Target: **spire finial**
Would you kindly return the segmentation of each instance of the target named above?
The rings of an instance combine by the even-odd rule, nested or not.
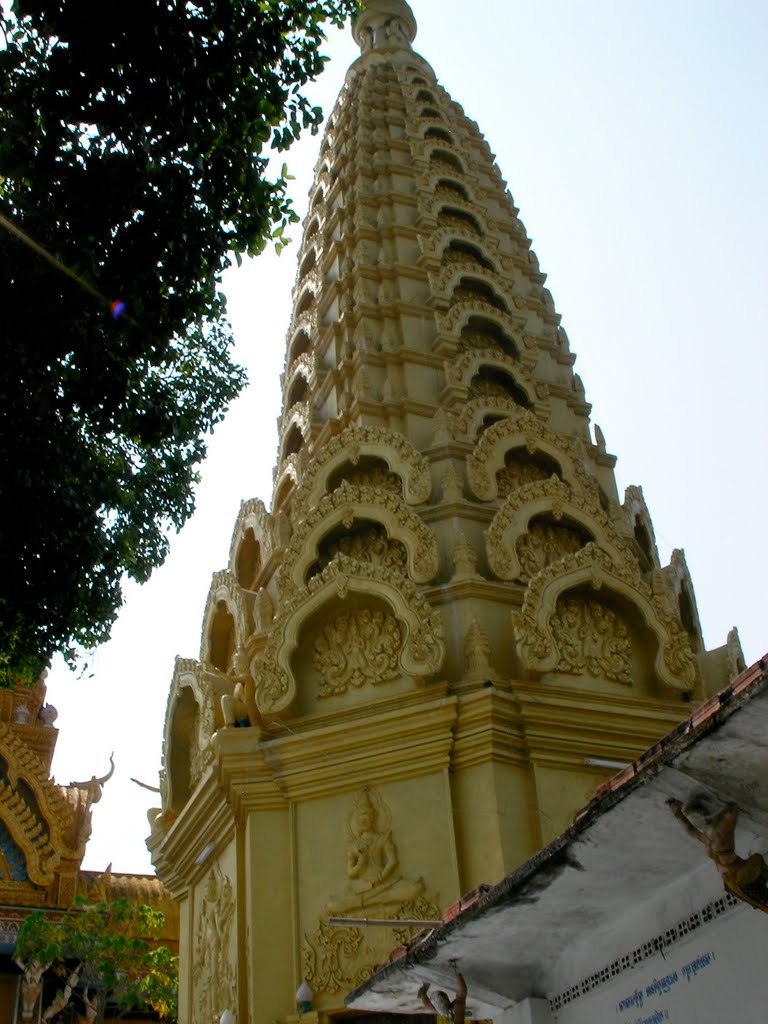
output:
[[[367,0],[362,12],[353,18],[352,27],[353,36],[364,54],[372,50],[397,49],[410,49],[417,32],[416,20],[406,0]]]

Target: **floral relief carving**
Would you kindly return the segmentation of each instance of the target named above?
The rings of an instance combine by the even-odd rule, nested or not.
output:
[[[497,471],[496,478],[499,498],[503,499],[522,486],[532,482],[549,479],[551,475],[545,467],[530,461],[521,462],[517,461],[512,461],[505,464],[503,468]]]
[[[298,520],[302,513],[316,505],[326,490],[328,479],[337,467],[350,460],[350,452],[353,463],[362,456],[373,456],[383,459],[387,464],[391,473],[401,477],[401,491],[408,504],[419,504],[427,501],[431,494],[432,487],[427,460],[399,433],[386,428],[371,426],[351,426],[330,441],[314,454],[312,462],[307,468],[302,491],[296,511]]]
[[[586,601],[576,598],[566,598],[558,602],[556,612],[551,621],[551,630],[558,647],[558,659],[556,668],[561,671],[577,674],[588,674],[595,678],[603,677],[619,683],[631,684],[630,666],[632,653],[629,632],[626,626],[614,611],[595,601]]]
[[[231,937],[235,905],[232,884],[215,863],[205,881],[195,936],[194,971],[194,1016],[192,1024],[215,1024],[223,1009],[236,1009],[236,981],[231,946]]]
[[[540,451],[554,459],[562,466],[564,476],[581,491],[596,492],[597,483],[585,465],[586,457],[583,445],[576,439],[555,431],[530,412],[509,402],[510,408],[504,420],[492,424],[480,436],[471,455],[467,459],[467,475],[473,493],[482,500],[492,500],[498,496],[496,473],[505,467],[505,454],[515,447],[525,446],[531,454]],[[457,430],[467,433],[471,424],[478,414],[478,409],[470,401],[457,419]]]
[[[521,569],[521,579],[528,579],[565,554],[575,553],[587,542],[581,532],[569,526],[544,522],[533,522],[523,536],[518,539],[516,547]]]
[[[393,615],[377,610],[363,609],[337,616],[332,623],[324,628],[314,644],[313,657],[314,665],[320,676],[319,697],[327,697],[344,694],[350,687],[359,688],[367,684],[378,685],[396,679],[399,674],[399,657],[402,641],[399,625]]]
[[[281,591],[287,586],[301,584],[312,563],[317,557],[316,551],[322,540],[323,533],[328,534],[338,523],[351,530],[356,520],[373,520],[385,527],[388,536],[402,543],[408,553],[408,573],[419,582],[429,582],[436,575],[439,563],[436,539],[431,529],[412,511],[398,495],[369,487],[352,485],[343,480],[338,488],[322,497],[317,506],[301,517],[297,517],[298,525],[285,554],[279,573],[278,585]]]
[[[451,331],[459,332],[470,318],[479,314],[485,314],[491,321],[495,322],[513,336],[517,334],[519,330],[525,323],[525,318],[514,316],[500,309],[496,306],[474,295],[471,301],[455,304],[445,313],[437,312],[437,317],[439,330],[445,332]]]
[[[319,571],[338,554],[343,554],[362,562],[368,562],[401,571],[405,575],[407,571],[407,552],[403,544],[388,537],[385,529],[377,524],[337,538],[327,545],[321,545],[321,556],[314,571]]]
[[[289,706],[296,695],[296,681],[288,668],[290,655],[298,641],[298,632],[303,621],[327,600],[334,596],[344,600],[350,590],[383,598],[397,613],[398,618],[407,626],[399,659],[402,671],[418,678],[431,676],[439,670],[445,653],[442,621],[440,615],[433,610],[416,586],[398,570],[369,562],[362,562],[339,552],[324,569],[299,586],[289,579],[284,582],[279,614],[276,618],[263,652],[251,662],[251,671],[256,682],[255,697],[258,709],[265,714],[274,714]]]
[[[688,637],[677,618],[644,579],[637,565],[627,558],[618,563],[593,543],[588,543],[574,554],[564,556],[540,571],[529,583],[521,610],[512,617],[518,653],[524,665],[539,671],[551,671],[557,663],[559,654],[551,623],[559,596],[570,590],[586,586],[598,591],[604,586],[634,604],[658,640],[658,651],[655,662],[656,673],[662,683],[676,690],[688,691],[693,689],[699,678],[697,663]]]

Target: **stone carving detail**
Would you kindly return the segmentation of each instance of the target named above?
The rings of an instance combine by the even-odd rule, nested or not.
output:
[[[442,620],[413,583],[399,571],[379,565],[361,562],[344,554],[337,554],[327,566],[301,586],[285,584],[281,600],[280,611],[263,652],[251,662],[251,671],[256,682],[255,703],[262,714],[275,714],[288,707],[295,697],[296,683],[287,666],[302,619],[313,608],[312,597],[320,597],[314,608],[324,599],[323,592],[344,599],[350,589],[379,596],[397,608],[399,618],[407,623],[407,635],[399,658],[404,672],[417,678],[427,677],[439,671],[445,653]]]
[[[487,635],[480,627],[476,619],[473,619],[465,635],[464,642],[464,651],[466,662],[466,679],[471,682],[477,683],[494,678],[495,673],[490,661],[491,648]]]
[[[564,476],[582,491],[596,493],[597,483],[586,467],[584,447],[578,440],[553,430],[529,411],[510,402],[504,419],[491,425],[480,436],[473,452],[467,459],[467,477],[473,493],[482,500],[492,500],[498,496],[496,473],[503,468],[505,453],[524,444],[530,454],[540,451],[554,459],[562,466]],[[470,401],[457,419],[457,432],[468,433],[473,421],[484,409]]]
[[[370,426],[350,426],[313,454],[312,462],[306,467],[301,495],[297,495],[295,517],[298,522],[304,512],[315,506],[326,490],[328,478],[336,467],[351,459],[354,464],[361,456],[373,456],[385,460],[391,472],[402,479],[402,493],[409,504],[419,504],[427,501],[431,494],[432,484],[427,461],[400,433],[382,427]]]
[[[346,474],[344,478],[350,485],[380,489],[402,497],[402,483],[399,477],[395,474],[379,467],[375,467],[355,469]]]
[[[314,572],[318,572],[338,554],[343,554],[362,562],[367,562],[398,570],[405,574],[407,570],[407,552],[403,544],[388,537],[385,529],[377,524],[343,536],[326,545],[321,545],[321,557]]]
[[[384,934],[358,928],[332,926],[328,920],[329,915],[360,912],[375,906],[375,916],[384,919],[437,919],[440,915],[438,903],[424,892],[424,884],[421,878],[407,879],[401,873],[396,845],[392,837],[390,811],[376,788],[367,786],[356,793],[346,821],[347,842],[346,865],[347,886],[339,893],[332,896],[314,933],[305,933],[302,954],[303,975],[315,992],[335,993],[362,983],[372,972],[374,965],[384,959],[393,941],[408,942],[418,930],[400,927]]]
[[[397,905],[420,896],[425,891],[422,878],[407,879],[401,874],[397,850],[391,832],[391,811],[375,787],[365,786],[356,794],[346,820],[347,850],[346,870],[348,882],[344,890],[331,896],[327,906],[328,913],[342,913],[375,905]]]
[[[337,616],[332,624],[325,627],[314,643],[313,662],[321,678],[318,697],[328,697],[343,694],[351,687],[360,688],[366,684],[379,685],[399,677],[399,655],[402,644],[400,629],[395,617],[379,610],[363,609]]]
[[[453,304],[446,313],[437,312],[437,317],[439,329],[444,332],[454,331],[458,333],[470,318],[479,314],[483,314],[490,320],[497,323],[502,329],[514,336],[518,335],[518,329],[525,326],[525,318],[514,316],[501,310],[491,303],[475,295],[470,302]]]
[[[469,543],[463,531],[457,539],[452,552],[452,556],[454,567],[453,580],[464,579],[477,577],[477,553]]]
[[[629,633],[626,626],[614,611],[595,601],[586,601],[575,598],[566,598],[558,603],[557,609],[549,624],[558,647],[557,670],[577,674],[588,674],[596,678],[604,677],[615,682],[630,684],[631,643]]]
[[[657,675],[662,683],[676,690],[688,691],[693,689],[699,678],[697,663],[688,637],[677,618],[652,590],[635,564],[627,559],[618,564],[593,543],[588,543],[576,553],[562,557],[537,574],[528,585],[522,608],[513,620],[518,653],[524,665],[540,671],[550,671],[555,667],[558,657],[557,644],[553,635],[550,621],[555,611],[554,605],[561,594],[576,587],[590,586],[595,591],[607,584],[637,607],[660,644],[655,663]]]
[[[549,479],[551,475],[546,468],[530,461],[521,462],[513,460],[505,463],[504,467],[495,473],[498,489],[498,497],[503,499],[520,487],[531,482]]]
[[[236,1008],[236,980],[232,961],[231,938],[235,904],[232,885],[216,863],[211,869],[207,877],[201,902],[195,938],[194,971],[194,1016],[192,1024],[215,1024],[224,1008],[232,1010]]]
[[[528,579],[565,554],[574,553],[587,542],[581,532],[569,526],[544,522],[534,522],[529,525],[528,532],[518,539],[516,547],[521,569],[521,579]]]
[[[342,481],[340,487],[322,497],[316,506],[303,515],[292,538],[279,571],[278,585],[282,593],[292,585],[299,585],[313,561],[311,553],[312,536],[318,537],[321,530],[327,534],[339,523],[350,531],[356,520],[374,520],[384,526],[389,536],[402,542],[408,553],[408,572],[417,582],[429,582],[436,575],[439,563],[436,540],[432,530],[397,495],[369,487],[352,485]],[[320,544],[320,537],[313,544]]]

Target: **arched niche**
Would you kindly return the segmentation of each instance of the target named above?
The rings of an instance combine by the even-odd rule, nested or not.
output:
[[[631,527],[637,547],[637,551],[642,568],[645,572],[661,567],[651,518],[641,488],[632,484],[625,492],[623,508]]]
[[[355,467],[368,458],[374,460],[373,467],[384,465],[387,472],[400,478],[402,499],[410,506],[427,502],[431,496],[432,484],[427,461],[402,434],[384,427],[372,427],[350,426],[316,452],[304,475],[302,494],[302,511],[307,512],[315,507],[325,494],[335,489],[339,473],[344,466]],[[355,482],[350,474],[349,483]],[[376,482],[369,481],[374,487]]]
[[[299,281],[303,280],[309,272],[315,268],[317,264],[317,255],[313,247],[306,255],[302,261],[299,272]]]
[[[184,686],[179,689],[171,717],[168,739],[166,770],[168,781],[169,810],[172,815],[179,815],[191,797],[195,773],[193,761],[196,757],[199,740],[200,710],[192,687]]]
[[[522,488],[536,481],[549,481],[553,476],[563,480],[562,467],[558,458],[550,452],[537,447],[532,451],[527,447],[520,446],[516,448],[511,448],[505,453],[503,466],[495,472],[498,498],[506,499]]]
[[[292,665],[294,653],[299,645],[304,623],[323,618],[323,609],[333,602],[334,612],[342,608],[377,607],[389,608],[401,629],[402,645],[397,658],[402,675],[424,684],[440,670],[445,654],[442,620],[416,587],[406,579],[379,566],[361,564],[338,555],[307,588],[299,588],[287,598],[262,654],[253,660],[251,670],[256,683],[255,698],[259,711],[266,716],[278,714],[292,707],[297,699],[297,680]]]
[[[453,287],[451,294],[451,304],[466,303],[472,303],[478,300],[504,313],[509,313],[509,309],[505,300],[498,293],[492,284],[482,278],[462,276]]]
[[[425,140],[431,140],[440,141],[451,145],[455,144],[452,134],[445,129],[435,126],[429,126],[424,132],[423,136]]]
[[[302,515],[297,524],[280,569],[280,587],[289,579],[291,588],[300,588],[306,583],[311,568],[320,560],[321,545],[327,536],[341,536],[342,530],[353,531],[356,523],[368,522],[377,524],[385,530],[387,538],[403,545],[407,552],[407,574],[416,583],[428,583],[437,575],[439,560],[436,538],[431,529],[397,495],[385,494],[370,487],[349,485],[326,494],[315,507]]]
[[[465,175],[466,171],[465,167],[461,160],[456,154],[440,149],[433,149],[429,155],[429,164],[433,171],[437,173],[455,173],[461,175]]]
[[[292,381],[286,395],[285,408],[287,413],[293,406],[299,403],[307,401],[310,393],[310,388],[307,378],[303,372],[298,372]]]
[[[467,351],[471,349],[487,350],[495,348],[508,357],[517,360],[520,354],[518,346],[512,337],[496,322],[485,316],[470,316],[460,331],[460,351]]]
[[[295,314],[297,318],[303,315],[311,312],[314,308],[316,299],[312,288],[306,287],[303,291],[296,305]]]
[[[239,545],[236,558],[236,574],[239,585],[245,590],[254,591],[262,564],[261,546],[253,528],[249,526],[245,531]]]
[[[315,216],[310,219],[306,229],[304,238],[305,244],[318,235],[320,228],[320,223],[318,217]]]
[[[361,455],[356,460],[348,459],[336,467],[327,477],[327,492],[334,491],[345,483],[358,486],[368,486],[381,489],[402,497],[403,493],[403,481],[399,474],[390,470],[387,462],[383,457]]]
[[[408,550],[402,541],[389,537],[386,528],[377,521],[360,518],[356,518],[351,524],[338,524],[323,535],[317,546],[317,557],[306,569],[305,582],[317,575],[339,554],[360,562],[369,562],[406,574],[408,565]]]
[[[517,405],[525,409],[530,408],[532,401],[526,389],[518,384],[514,374],[510,373],[508,368],[485,364],[479,367],[469,382],[469,399],[507,398]]]
[[[436,102],[435,98],[432,93],[425,89],[420,89],[416,95],[416,101],[422,103],[430,103],[434,105]]]
[[[295,648],[290,658],[290,670],[294,678],[301,681],[294,710],[297,714],[330,711],[336,707],[370,702],[412,689],[414,684],[413,676],[403,671],[401,658],[405,642],[406,627],[396,614],[391,604],[379,597],[360,593],[347,595],[344,601],[335,594],[302,623]]]
[[[242,581],[254,582],[262,565],[268,560],[272,552],[272,518],[261,500],[254,498],[242,502],[238,514],[233,530],[228,561],[229,570],[240,586],[247,590],[254,589]]]
[[[231,670],[234,653],[243,643],[245,638],[250,632],[250,619],[246,603],[236,577],[230,572],[225,570],[214,574],[208,596],[204,618],[200,661],[211,666],[219,673],[226,674]]]
[[[298,424],[294,421],[290,426],[286,433],[281,450],[281,459],[284,459],[299,452],[304,447],[305,441],[303,433]]]
[[[524,668],[540,675],[561,671],[568,658],[569,637],[580,633],[585,650],[582,655],[588,654],[590,645],[610,644],[614,633],[602,621],[601,612],[586,612],[583,622],[568,613],[568,599],[594,591],[599,604],[614,608],[632,606],[634,621],[655,636],[656,647],[653,659],[653,674],[660,685],[687,694],[694,689],[699,679],[698,667],[688,639],[675,617],[670,614],[666,606],[644,581],[636,567],[625,561],[618,565],[594,544],[588,544],[582,549],[551,564],[532,579],[527,588],[522,608],[512,616],[518,655]],[[577,661],[578,651],[571,657],[574,665]],[[622,621],[631,621],[625,614]]]
[[[458,230],[466,234],[471,238],[483,238],[484,232],[477,218],[467,211],[457,207],[446,205],[441,207],[437,214],[436,225],[438,229],[449,229],[453,231]]]
[[[559,434],[526,410],[511,408],[505,418],[489,426],[478,440],[472,453],[467,459],[467,476],[472,492],[482,501],[494,500],[499,496],[497,473],[508,465],[508,452],[526,451],[531,457],[539,453],[542,460],[540,471],[534,462],[530,480],[521,479],[521,484],[555,474],[571,485],[575,491],[583,493],[596,491],[597,484],[584,466],[584,450],[575,439]],[[482,412],[483,408],[470,403],[473,407],[465,411],[469,427]]]
[[[429,118],[437,120],[444,120],[443,115],[438,110],[433,107],[425,107],[420,110],[418,117]]]
[[[287,365],[290,368],[297,358],[306,353],[310,350],[311,344],[307,331],[302,328],[297,330],[288,347],[288,352]]]
[[[310,212],[314,212],[324,203],[325,197],[325,191],[320,187],[316,192],[310,204]]]
[[[576,552],[590,543],[595,543],[617,564],[632,556],[627,543],[616,531],[611,521],[602,509],[595,493],[581,494],[555,476],[521,485],[509,494],[487,530],[486,545],[489,565],[501,579],[528,581],[559,558]]]
[[[479,245],[472,244],[459,239],[451,239],[444,248],[441,259],[444,266],[454,266],[460,268],[464,268],[471,265],[482,271],[489,271],[493,273],[496,269],[495,265],[485,254]]]
[[[207,640],[206,659],[214,668],[223,673],[227,673],[236,645],[236,626],[235,619],[225,601],[221,599],[217,603],[210,621]]]

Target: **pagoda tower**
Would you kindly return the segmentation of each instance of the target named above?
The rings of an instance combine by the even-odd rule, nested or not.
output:
[[[680,550],[662,567],[642,490],[617,494],[614,462],[590,413],[569,343],[517,209],[484,138],[412,48],[417,24],[405,0],[370,0],[352,28],[361,49],[326,127],[303,232],[282,384],[283,400],[271,512],[258,498],[243,502],[235,525],[228,568],[214,575],[204,614],[200,659],[177,660],[165,725],[161,807],[152,813],[151,848],[158,873],[181,903],[181,1020],[211,1024],[228,1008],[241,1024],[262,1024],[291,1017],[301,983],[312,1014],[341,1012],[345,995],[411,930],[332,923],[335,918],[430,919],[476,885],[494,882],[557,835],[603,780],[666,733],[737,672],[741,657],[736,635],[716,651],[705,652],[689,573]]]

